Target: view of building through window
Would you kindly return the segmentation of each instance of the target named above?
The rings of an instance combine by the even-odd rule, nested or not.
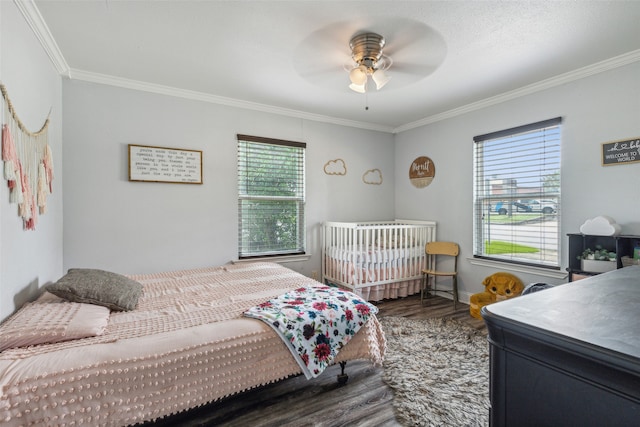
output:
[[[559,233],[560,213],[560,125],[562,119],[558,118],[475,137],[474,166],[474,256],[504,261],[556,268],[560,267],[560,238]]]

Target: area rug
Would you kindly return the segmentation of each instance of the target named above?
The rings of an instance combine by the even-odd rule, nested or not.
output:
[[[393,405],[398,421],[406,426],[487,426],[490,406],[489,393],[489,356],[487,336],[469,326],[454,320],[441,318],[416,320],[399,317],[380,317],[387,340],[387,350],[384,362],[383,380],[394,390]]]

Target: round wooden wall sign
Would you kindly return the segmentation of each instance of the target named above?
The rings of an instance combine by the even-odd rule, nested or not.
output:
[[[435,166],[433,162],[429,157],[422,156],[415,159],[410,166],[409,174],[409,178],[412,184],[413,185],[418,188],[424,188],[430,184],[435,176]]]

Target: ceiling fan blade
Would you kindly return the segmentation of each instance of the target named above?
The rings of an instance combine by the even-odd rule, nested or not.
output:
[[[383,53],[391,58],[393,63],[387,74],[391,76],[397,76],[388,86],[397,87],[415,82],[434,72],[442,63],[446,55],[446,45],[441,35],[436,31],[422,22],[404,19],[385,19],[364,22],[338,22],[313,32],[295,48],[293,65],[299,76],[312,83],[327,88],[343,89],[349,83],[348,70],[352,63],[351,52],[349,42],[354,35],[364,32],[372,32],[382,35],[386,42]]]
[[[430,74],[442,64],[447,52],[446,44],[443,37],[435,30],[422,22],[402,19],[384,21],[380,29],[381,33],[385,38],[386,42],[383,52],[393,60],[391,71],[400,72],[425,76]]]
[[[398,63],[394,62],[393,66],[389,71],[390,74],[404,73],[407,74],[418,75],[424,77],[432,73],[437,69],[440,64],[418,63]]]
[[[312,33],[296,47],[293,57],[293,66],[299,75],[315,84],[323,84],[343,78],[348,82],[348,76],[344,66],[351,63],[351,54],[348,42],[351,31],[346,23],[336,23]]]

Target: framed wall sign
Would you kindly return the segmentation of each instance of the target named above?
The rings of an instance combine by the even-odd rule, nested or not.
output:
[[[412,163],[409,170],[409,177],[411,184],[418,188],[423,188],[430,185],[435,176],[435,166],[433,162],[429,157],[422,156],[415,159]]]
[[[609,142],[602,144],[602,166],[616,165],[630,163],[640,162],[640,137]]]
[[[202,184],[202,151],[150,146],[145,146],[129,144],[128,149],[129,173],[129,181],[156,182],[194,184]]]

